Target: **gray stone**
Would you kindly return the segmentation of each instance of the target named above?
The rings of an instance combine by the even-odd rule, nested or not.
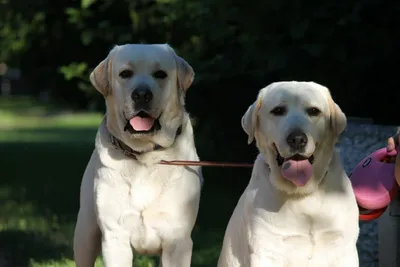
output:
[[[356,165],[365,157],[372,152],[378,149],[386,146],[386,140],[396,132],[396,127],[392,126],[383,126],[371,124],[364,122],[350,121],[349,119],[347,127],[341,137],[337,147],[340,151],[343,164],[348,175]],[[357,245],[360,262],[360,267],[378,267],[379,260],[378,257],[378,233],[377,220],[370,222],[360,222],[360,233]]]

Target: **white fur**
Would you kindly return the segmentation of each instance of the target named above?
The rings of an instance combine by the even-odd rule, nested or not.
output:
[[[241,121],[250,141],[255,137],[260,153],[255,161],[250,182],[241,197],[233,213],[226,230],[223,245],[218,264],[219,267],[354,267],[359,266],[356,245],[359,231],[357,206],[350,182],[342,167],[338,153],[334,149],[334,144],[346,125],[345,115],[333,101],[327,88],[312,82],[293,82],[275,82],[260,91],[257,101],[249,108]],[[304,153],[308,156],[314,155],[313,176],[304,187],[297,187],[281,175],[281,169],[276,162],[276,146],[281,156],[290,157],[291,153],[285,141],[286,137],[293,128],[299,128],[308,136],[308,143]],[[286,107],[287,111],[283,116],[275,116],[269,112],[278,105]],[[305,110],[310,107],[316,107],[322,112],[317,116],[310,116]]]
[[[162,160],[198,160],[194,142],[192,126],[188,115],[184,109],[183,96],[188,86],[180,88],[185,79],[190,83],[193,79],[193,72],[188,64],[178,57],[168,45],[126,45],[115,47],[106,59],[94,70],[91,76],[92,83],[105,97],[107,105],[107,113],[96,136],[95,148],[84,174],[81,188],[80,207],[74,236],[74,256],[77,267],[92,267],[101,249],[105,267],[125,267],[132,266],[133,255],[131,247],[139,254],[160,254],[162,267],[190,267],[192,248],[191,232],[197,216],[202,178],[200,167],[167,166],[157,164]],[[132,90],[138,82],[149,84],[154,96],[153,114],[157,116],[161,114],[160,122],[163,128],[154,134],[144,135],[131,134],[123,131],[126,121],[125,114],[131,112],[132,104],[130,96]],[[137,160],[127,157],[113,146],[110,139],[110,133],[135,150],[145,152]],[[134,69],[135,74],[132,79],[124,80],[119,79],[119,71],[127,66]],[[169,74],[165,80],[157,80],[152,75],[159,67]],[[159,144],[166,149],[154,151],[150,150],[154,144]],[[182,124],[182,134],[174,139],[178,126]],[[178,65],[186,67],[186,74],[179,77],[183,71]]]

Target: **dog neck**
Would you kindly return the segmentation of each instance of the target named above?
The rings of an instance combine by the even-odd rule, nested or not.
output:
[[[137,160],[137,157],[144,154],[152,151],[156,151],[166,149],[166,148],[161,146],[157,144],[155,144],[151,150],[141,152],[133,149],[120,140],[114,136],[108,131],[110,136],[111,142],[116,149],[122,152],[125,156],[130,157],[136,160]],[[175,135],[175,139],[174,140],[182,133],[182,125],[178,127],[178,128]]]

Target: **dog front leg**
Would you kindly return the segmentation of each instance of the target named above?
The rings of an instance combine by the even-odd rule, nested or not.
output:
[[[182,240],[176,241],[173,243],[164,243],[163,245],[161,259],[161,267],[190,267],[191,261],[192,252],[193,244],[192,240],[189,236],[188,238]]]
[[[101,233],[96,221],[94,213],[91,209],[90,211],[81,208],[78,214],[78,217],[75,229],[73,244],[74,258],[77,267],[93,267],[96,259],[100,252],[101,242]]]
[[[128,234],[124,234],[120,233],[116,234],[110,231],[106,231],[103,233],[102,248],[102,252],[104,264],[105,267],[132,267],[133,259],[133,253],[130,244],[130,239]]]

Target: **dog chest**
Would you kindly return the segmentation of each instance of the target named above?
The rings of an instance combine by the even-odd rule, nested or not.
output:
[[[174,226],[181,227],[182,214],[175,208],[177,193],[181,191],[182,184],[185,184],[197,178],[195,176],[182,178],[182,171],[176,172],[156,168],[152,169],[142,168],[138,168],[130,172],[135,175],[129,176],[125,175],[108,179],[102,179],[96,190],[96,201],[101,228],[112,233],[111,235],[117,235],[122,232],[129,234],[130,241],[132,246],[137,253],[144,254],[157,254],[161,249],[161,239],[164,240],[180,234],[181,229],[174,229]],[[180,201],[186,198],[186,195],[182,195],[179,199]],[[188,217],[187,219],[190,221],[193,219]]]
[[[355,244],[358,234],[358,215],[355,204],[348,201],[346,201],[346,196],[340,196],[340,198],[334,195],[323,195],[317,194],[307,199],[293,204],[292,210],[295,208],[299,209],[296,218],[298,218],[297,222],[304,233],[308,233],[309,241],[313,248],[311,254],[327,253],[331,250],[345,246],[351,243]]]
[[[130,205],[133,209],[141,211],[149,207],[155,201],[156,201],[159,196],[163,190],[163,184],[159,183],[155,173],[152,174],[147,171],[138,172],[138,176],[130,181],[130,186],[129,190],[128,201]]]

